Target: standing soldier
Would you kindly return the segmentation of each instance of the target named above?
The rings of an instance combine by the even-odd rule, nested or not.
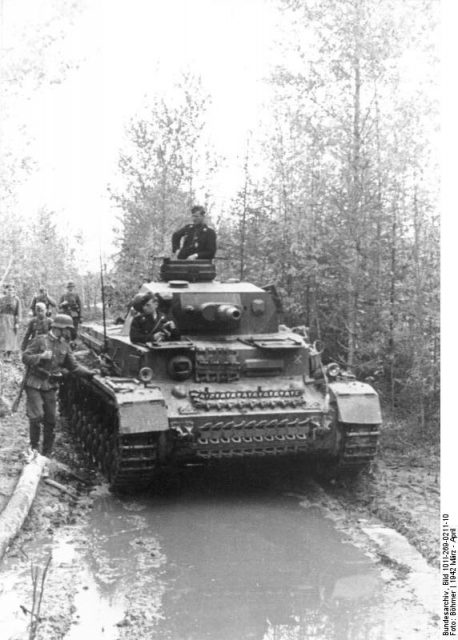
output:
[[[69,344],[74,328],[72,318],[63,314],[57,314],[52,321],[51,330],[45,335],[39,335],[32,341],[24,352],[22,358],[24,364],[28,367],[26,376],[25,387],[27,402],[26,410],[29,421],[30,447],[36,451],[39,445],[41,424],[43,424],[43,431],[42,454],[47,457],[51,454],[55,434],[57,391],[64,369],[81,376],[91,378],[97,372],[88,369],[78,364],[70,350]]]
[[[205,218],[206,212],[204,207],[198,205],[191,208],[191,213],[192,223],[185,226],[173,233],[172,238],[172,256],[181,259],[191,260],[200,259],[212,260],[216,252],[216,234],[214,230],[207,225]],[[183,240],[181,248],[180,245],[182,238]]]
[[[21,344],[21,350],[24,351],[32,340],[38,335],[43,335],[47,334],[51,327],[52,320],[47,316],[45,303],[39,301],[35,306],[35,316],[29,322]]]
[[[59,311],[62,311],[68,309],[68,313],[72,318],[75,330],[77,331],[79,322],[81,321],[81,303],[80,298],[78,294],[75,290],[75,286],[73,282],[68,282],[67,287],[67,291],[61,296],[59,306]],[[63,306],[62,307],[63,303],[67,303],[68,307]]]
[[[4,289],[6,294],[0,297],[0,352],[4,352],[6,361],[10,360],[12,352],[18,352],[18,347],[17,334],[21,317],[21,306],[19,298],[15,294],[15,289],[13,284],[6,284]]]
[[[39,289],[39,293],[34,296],[31,303],[30,308],[34,316],[36,315],[36,307],[37,303],[44,303],[46,308],[46,314],[48,317],[51,316],[51,307],[57,308],[57,304],[54,299],[49,296],[46,287],[40,285]]]

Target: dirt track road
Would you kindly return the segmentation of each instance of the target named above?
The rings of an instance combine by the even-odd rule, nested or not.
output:
[[[44,592],[41,626],[37,637],[49,640],[117,639],[212,640],[284,640],[314,638],[325,640],[382,640],[437,637],[439,575],[407,542],[373,518],[358,520],[311,478],[277,466],[273,469],[250,471],[233,470],[222,475],[212,471],[192,470],[183,484],[158,495],[145,495],[134,498],[112,496],[102,483],[84,500],[90,508],[81,510],[77,525],[61,527],[53,539],[33,540],[22,546],[21,554],[8,560],[4,577],[9,591],[0,595],[0,612],[11,611],[0,619],[0,637],[14,639],[26,630],[26,620],[20,604],[29,608],[31,587],[26,556],[35,563],[43,562],[50,552],[53,557]]]

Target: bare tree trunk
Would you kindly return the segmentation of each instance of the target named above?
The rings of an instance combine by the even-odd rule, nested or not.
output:
[[[361,88],[360,47],[360,36],[359,32],[360,14],[359,0],[356,0],[355,33],[354,78],[353,113],[352,148],[350,195],[349,193],[351,229],[354,235],[353,242],[353,258],[350,266],[348,282],[347,313],[347,363],[350,368],[354,365],[357,339],[358,304],[359,300],[359,277],[360,261],[358,252],[361,205],[360,183],[361,169]]]
[[[397,208],[396,195],[392,204],[391,239],[390,274],[391,274],[389,296],[389,323],[388,346],[388,352],[391,364],[390,371],[391,409],[394,410],[395,400],[395,388],[394,384],[395,376],[395,364],[394,360],[395,356],[395,315],[396,293],[397,248],[397,235],[398,231]]]
[[[193,159],[193,155],[191,154],[189,166],[189,178],[188,182],[189,186],[188,196],[189,198],[189,202],[191,206],[194,201],[194,180]]]
[[[249,149],[249,141],[248,139],[244,167],[244,186],[242,196],[242,213],[240,233],[240,280],[243,280],[245,275],[245,255],[246,233],[247,196],[248,188],[248,171]]]
[[[424,295],[424,276],[422,266],[422,223],[419,210],[418,203],[417,187],[415,185],[414,192],[413,208],[414,218],[414,246],[413,250],[414,262],[415,299],[414,306],[416,335],[414,337],[415,348],[414,349],[414,355],[413,368],[419,383],[418,391],[416,401],[418,409],[421,430],[425,429],[425,383],[423,371],[426,347],[425,340],[425,329],[424,316],[425,312]]]
[[[383,207],[382,196],[382,177],[381,154],[380,131],[380,114],[377,87],[375,85],[375,107],[376,115],[375,120],[376,142],[377,174],[377,183],[376,206],[377,213],[376,234],[376,243],[377,251],[376,255],[375,276],[376,283],[375,288],[377,298],[376,300],[377,310],[380,315],[382,310],[384,298],[382,282],[382,231],[383,227],[382,220]]]

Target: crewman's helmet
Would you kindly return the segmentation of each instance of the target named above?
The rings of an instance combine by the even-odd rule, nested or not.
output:
[[[63,329],[68,328],[74,329],[73,319],[69,316],[64,314],[56,314],[56,315],[53,320],[51,326],[57,328]]]

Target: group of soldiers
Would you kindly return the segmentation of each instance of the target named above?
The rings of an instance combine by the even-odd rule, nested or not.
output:
[[[23,352],[30,341],[38,335],[47,333],[50,327],[53,311],[67,315],[71,318],[76,332],[81,319],[81,301],[79,295],[76,291],[74,282],[68,282],[66,290],[61,296],[58,303],[49,295],[46,286],[40,286],[37,294],[33,297],[30,307],[30,312],[32,316],[27,325],[20,347]],[[22,311],[21,300],[17,297],[14,284],[8,283],[3,285],[3,293],[0,297],[0,353],[5,361],[10,360],[12,355],[19,350],[18,336],[21,323]]]
[[[81,319],[81,301],[73,282],[68,282],[66,290],[61,296],[58,303],[49,295],[46,286],[40,286],[37,294],[33,297],[30,307],[31,318],[28,323],[21,344],[22,360],[26,367],[23,383],[27,400],[26,411],[29,422],[30,449],[38,451],[42,426],[43,430],[41,453],[47,457],[51,454],[57,417],[57,393],[63,369],[85,376],[92,376],[93,372],[77,363],[72,353],[71,342],[76,338],[78,326]],[[3,294],[0,298],[0,350],[3,354],[4,361],[10,360],[12,354],[18,351],[18,332],[21,321],[21,304],[13,284],[5,284]]]
[[[26,411],[29,422],[30,446],[32,450],[38,450],[42,434],[41,454],[47,456],[51,455],[55,434],[57,396],[60,380],[68,372],[90,379],[97,371],[86,368],[77,362],[72,352],[71,343],[76,337],[78,326],[81,320],[81,302],[73,282],[68,282],[66,291],[57,303],[48,293],[46,287],[41,286],[32,301],[30,308],[32,316],[28,324],[21,344],[22,360],[26,367],[23,383],[27,399]],[[179,332],[171,317],[170,304],[172,299],[150,293],[136,295],[132,304],[135,314],[130,329],[131,342],[144,344],[166,340],[180,339]],[[172,235],[172,257],[182,260],[213,259],[216,251],[216,232],[206,224],[204,207],[194,206],[191,210],[192,222],[178,230]],[[21,315],[21,305],[12,285],[8,284],[0,301],[0,352],[4,352],[6,360],[17,349],[17,336]]]

